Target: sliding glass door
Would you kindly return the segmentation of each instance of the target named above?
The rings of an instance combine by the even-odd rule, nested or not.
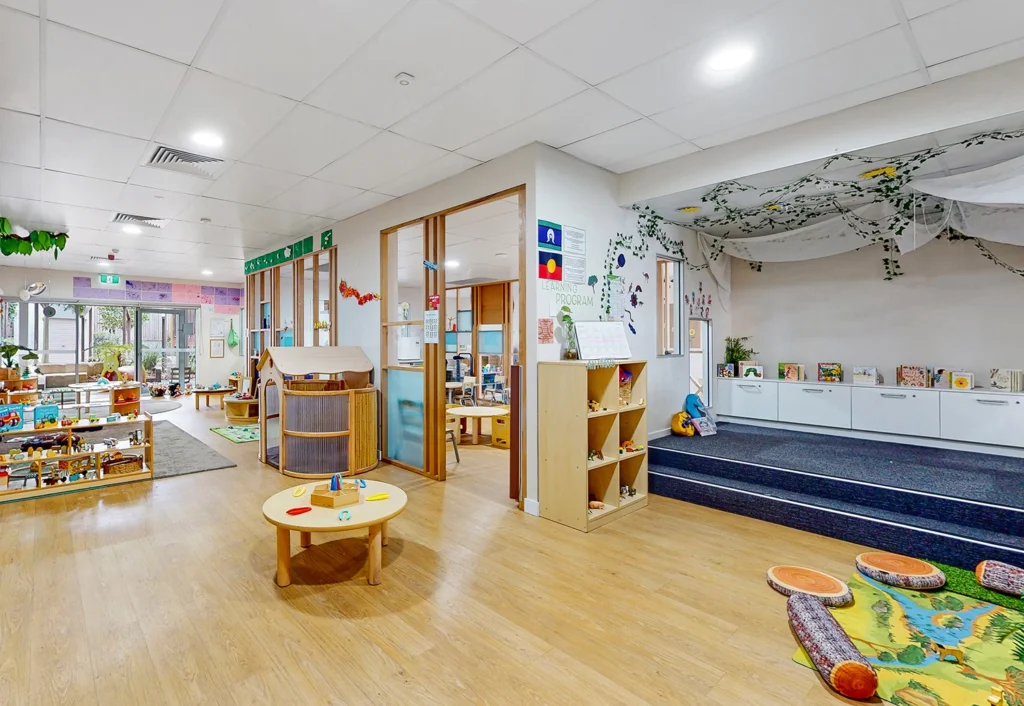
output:
[[[138,332],[136,339],[136,360],[140,361],[138,379],[147,382],[190,384],[194,384],[196,355],[195,340],[195,327],[196,313],[194,309],[139,309]]]

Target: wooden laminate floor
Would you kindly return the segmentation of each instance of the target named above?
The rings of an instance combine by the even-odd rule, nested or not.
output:
[[[650,507],[588,535],[518,512],[507,499],[506,452],[463,445],[462,465],[449,467],[450,480],[442,485],[387,466],[368,476],[398,484],[409,493],[409,507],[391,525],[390,545],[384,551],[383,585],[372,587],[365,582],[366,543],[360,536],[314,535],[314,548],[301,552],[293,540],[293,585],[276,588],[274,530],[260,516],[265,497],[296,482],[256,463],[256,444],[232,444],[207,430],[223,423],[220,411],[195,411],[187,398],[182,409],[163,415],[240,464],[234,468],[0,506],[0,703],[5,704],[385,704],[654,704],[783,706],[843,704],[814,673],[790,661],[795,646],[784,613],[784,599],[765,586],[764,569],[776,563],[805,564],[845,578],[853,572],[854,545],[666,499],[652,497]]]

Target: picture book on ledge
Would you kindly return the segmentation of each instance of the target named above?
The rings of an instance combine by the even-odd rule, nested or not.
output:
[[[877,367],[862,367],[858,366],[853,368],[853,385],[866,385],[871,386],[883,384],[883,377],[878,371]]]
[[[953,389],[962,390],[970,390],[974,388],[974,377],[973,373],[967,372],[954,372],[951,376],[951,385]]]
[[[842,366],[838,363],[818,363],[817,369],[818,371],[818,382],[824,382],[837,383],[842,382]]]
[[[990,384],[992,388],[1004,391],[1015,392],[1024,392],[1024,370],[1019,369],[997,368],[990,369]]]
[[[800,381],[805,380],[805,366],[801,364],[789,363],[779,363],[778,370],[780,380],[793,381]]]
[[[718,377],[729,378],[735,378],[735,365],[732,363],[726,363],[717,365]]]
[[[897,386],[914,387],[919,387],[923,388],[932,386],[933,380],[931,368],[926,366],[906,365],[897,366],[896,375]]]
[[[746,378],[763,379],[763,367],[759,365],[746,365],[741,368],[742,373],[741,377]]]

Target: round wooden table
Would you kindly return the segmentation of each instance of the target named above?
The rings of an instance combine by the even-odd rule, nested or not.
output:
[[[210,407],[210,396],[219,397],[220,409],[224,410],[224,397],[229,394],[233,395],[237,390],[234,388],[223,387],[221,388],[196,388],[192,390],[195,397],[195,408],[199,411],[200,396],[205,396],[206,400],[206,406]]]
[[[481,422],[483,418],[492,418],[508,416],[511,410],[500,407],[453,407],[445,410],[447,416],[463,417],[468,418],[473,420],[472,442],[474,445],[479,444],[479,440],[481,429]]]
[[[328,481],[320,481],[303,484],[305,491],[300,497],[294,497],[295,486],[279,492],[268,499],[263,506],[263,517],[277,528],[277,586],[284,587],[291,584],[291,531],[300,532],[300,546],[306,548],[312,545],[311,534],[315,532],[338,532],[369,527],[369,543],[367,579],[370,585],[380,585],[382,569],[382,547],[388,544],[388,522],[403,511],[407,503],[407,494],[399,487],[378,481],[365,480],[367,487],[360,489],[360,502],[336,508],[313,506],[311,511],[298,515],[288,515],[286,511],[292,508],[311,506],[310,495],[315,488]],[[388,492],[389,499],[377,501],[367,501],[366,497]],[[343,510],[349,510],[352,519],[342,520],[338,517]]]

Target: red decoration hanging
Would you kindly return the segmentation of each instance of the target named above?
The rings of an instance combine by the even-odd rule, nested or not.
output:
[[[348,286],[345,280],[341,280],[339,286],[339,290],[343,298],[355,298],[361,307],[371,301],[380,300],[380,295],[375,293],[361,293],[356,289]]]

